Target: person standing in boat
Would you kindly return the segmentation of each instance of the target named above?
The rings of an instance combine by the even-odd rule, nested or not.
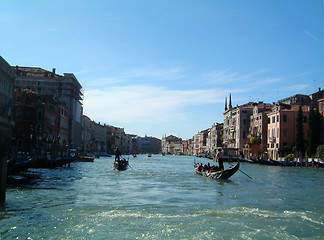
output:
[[[222,151],[220,150],[222,149],[218,149],[218,152],[216,156],[216,161],[218,161],[219,165],[219,169],[222,170],[224,170],[223,159],[224,159],[224,155]]]
[[[119,147],[116,147],[115,152],[115,161],[120,161],[120,158],[121,154],[118,148]]]

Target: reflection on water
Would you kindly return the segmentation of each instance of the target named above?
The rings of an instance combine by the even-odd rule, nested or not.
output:
[[[264,166],[242,163],[240,168],[254,179],[250,179],[239,171],[229,180],[218,180],[205,178],[194,174],[193,167],[193,157],[157,156],[148,157],[139,155],[136,159],[130,158],[131,169],[121,172],[113,171],[113,158],[95,159],[94,163],[73,163],[70,168],[46,169],[34,169],[8,180],[7,203],[0,208],[0,235],[2,239],[109,239],[235,239],[298,239],[305,238],[314,239],[322,237],[324,231],[323,216],[324,208],[322,202],[324,190],[322,184],[324,173],[323,169],[302,168],[287,168],[272,166]]]

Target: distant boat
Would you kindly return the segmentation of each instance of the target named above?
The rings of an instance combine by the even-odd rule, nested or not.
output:
[[[94,154],[96,158],[105,157],[111,157],[113,156],[104,152],[95,152],[95,154]]]
[[[75,161],[78,162],[93,162],[94,160],[94,156],[79,156],[77,157],[76,157]]]
[[[151,157],[151,156],[150,152],[147,156],[147,157]]]
[[[135,158],[138,156],[135,154],[131,155]]]
[[[196,169],[196,174],[206,177],[218,179],[228,179],[238,171],[240,166],[240,162],[238,161],[236,165],[224,170],[219,171],[210,173],[206,171],[197,171]]]

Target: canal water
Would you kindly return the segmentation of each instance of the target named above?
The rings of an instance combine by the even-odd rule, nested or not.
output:
[[[8,181],[7,201],[0,209],[0,239],[324,239],[324,169],[287,167],[255,165],[246,163],[241,163],[241,169],[254,179],[249,178],[239,171],[229,180],[208,179],[193,173],[193,160],[206,163],[207,159],[184,156],[168,156],[154,155],[150,158],[140,154],[137,158],[129,158],[132,169],[121,172],[113,171],[113,158],[97,158],[93,163],[83,162],[72,163],[70,168],[44,169],[32,169]],[[228,163],[224,163],[225,167],[229,167]]]

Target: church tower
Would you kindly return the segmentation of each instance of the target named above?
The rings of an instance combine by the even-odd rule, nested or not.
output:
[[[231,94],[230,92],[229,101],[229,109],[233,108],[232,107],[232,103]]]
[[[228,108],[227,107],[227,96],[225,99],[225,110],[226,112]]]

